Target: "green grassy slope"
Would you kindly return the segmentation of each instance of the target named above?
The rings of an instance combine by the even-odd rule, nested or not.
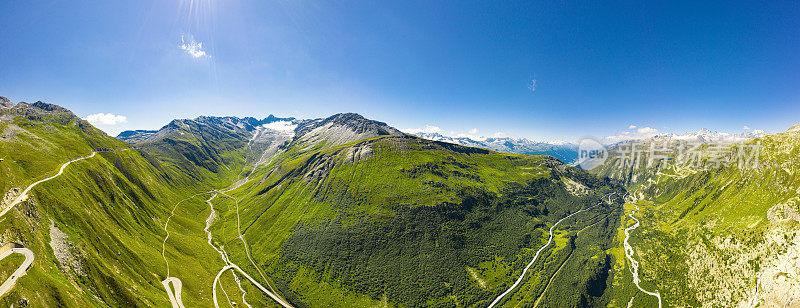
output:
[[[229,193],[239,200],[241,227],[253,256],[284,296],[297,305],[336,306],[386,304],[402,306],[484,306],[510,285],[539,247],[546,241],[549,225],[567,214],[597,203],[599,194],[611,192],[612,186],[548,157],[503,154],[409,137],[384,136],[356,141],[337,147],[300,151],[288,148],[271,165],[255,170],[248,183]],[[620,209],[618,205],[604,206],[570,223],[575,228],[593,224],[598,230],[591,241],[584,241],[569,268],[571,274],[556,280],[555,284],[576,283],[585,288],[567,292],[565,287],[554,291],[563,303],[602,302],[607,277],[592,273],[606,269],[610,262],[605,250],[615,235],[618,214],[607,215]],[[232,258],[239,264],[249,264],[237,236],[235,207],[230,205],[221,211],[221,222],[211,229],[222,239]],[[588,195],[577,196],[570,193],[565,184],[567,178],[586,186]],[[526,299],[538,295],[549,277],[539,277],[531,285],[542,285],[539,289],[519,296]],[[487,277],[492,283],[484,288],[476,277]],[[467,268],[477,269],[472,276]],[[296,144],[301,149],[314,148]]]
[[[0,156],[3,160],[0,164],[0,188],[4,193],[11,188],[29,184],[39,177],[44,177],[50,174],[68,160],[81,156],[88,155],[93,149],[127,147],[124,143],[110,137],[79,118],[67,110],[57,106],[38,102],[33,104],[20,103],[13,108],[0,108],[0,130],[2,134],[0,138]]]
[[[161,283],[166,274],[166,265],[161,256],[161,242],[165,235],[163,225],[177,201],[209,188],[161,162],[132,149],[127,149],[127,145],[104,134],[60,107],[38,103],[33,105],[18,104],[14,109],[4,109],[2,124],[4,139],[0,144],[3,183],[6,190],[25,187],[36,180],[53,175],[63,163],[98,149],[120,149],[113,152],[102,153],[69,165],[61,176],[36,186],[29,199],[8,212],[0,221],[3,242],[18,242],[32,250],[36,257],[32,267],[9,294],[0,300],[5,305],[28,302],[31,306],[165,306],[169,303]],[[216,268],[222,265],[203,241],[202,222],[208,212],[202,195],[176,210],[177,215],[169,225],[173,235],[166,245],[166,253],[171,259],[173,272],[193,273],[184,277],[184,302],[188,305],[205,305],[209,300],[210,279],[216,274]]]
[[[2,109],[2,173],[8,202],[18,189],[56,173],[62,163],[100,149],[116,149],[70,164],[61,176],[34,187],[28,199],[0,218],[1,241],[21,243],[33,251],[37,260],[0,304],[79,307],[102,306],[170,306],[161,281],[169,275],[183,282],[183,303],[188,307],[212,307],[212,281],[224,264],[215,247],[263,284],[297,306],[484,306],[511,285],[547,238],[547,230],[559,219],[582,208],[601,205],[564,222],[559,228],[554,245],[546,249],[522,284],[501,303],[506,306],[529,305],[540,298],[543,306],[602,306],[614,302],[611,290],[617,278],[607,273],[620,261],[614,250],[622,202],[602,203],[599,197],[612,192],[623,195],[623,189],[548,157],[505,154],[408,137],[383,123],[366,120],[355,114],[342,114],[320,121],[303,121],[295,138],[265,136],[260,143],[250,139],[256,127],[235,118],[204,118],[176,121],[134,147],[111,138],[58,106],[38,104]],[[275,306],[274,302],[238,275],[225,273],[218,287],[222,305],[245,300],[253,306]],[[212,249],[203,230],[211,212],[207,199],[217,212],[211,219]],[[4,270],[19,261],[9,257],[0,267]]]
[[[246,155],[245,151],[252,133],[256,120],[251,118],[240,119],[236,118],[200,117],[193,120],[174,120],[149,138],[136,144],[135,147],[165,163],[166,167],[175,169],[175,173],[182,173],[190,176],[201,182],[217,187],[222,187],[227,180],[236,176],[244,161]]]

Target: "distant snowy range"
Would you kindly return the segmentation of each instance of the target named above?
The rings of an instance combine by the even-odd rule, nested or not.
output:
[[[524,138],[500,137],[453,137],[447,136],[434,132],[417,132],[412,134],[422,138],[438,141],[452,143],[467,146],[489,149],[500,152],[533,155],[550,155],[560,160],[565,163],[570,164],[576,160],[578,155],[578,146],[572,143],[560,141],[550,142],[540,142],[534,141]]]
[[[579,148],[577,143],[562,141],[535,141],[525,138],[460,136],[454,137],[435,132],[418,131],[408,130],[407,133],[426,139],[488,149],[500,152],[533,155],[550,155],[568,164],[576,163]],[[608,146],[634,141],[668,140],[683,141],[690,143],[734,143],[765,136],[770,133],[760,130],[749,130],[745,132],[736,134],[732,133],[723,133],[709,130],[704,128],[698,131],[681,134],[667,133],[662,133],[655,129],[647,127],[640,128],[632,126],[627,131],[597,140]]]

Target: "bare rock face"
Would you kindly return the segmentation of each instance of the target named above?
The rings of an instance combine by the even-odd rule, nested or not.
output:
[[[360,115],[355,113],[340,113],[324,119],[310,120],[303,123],[297,128],[297,135],[302,136],[317,128],[325,126],[330,127],[343,127],[357,135],[364,135],[375,136],[386,135],[403,136],[405,134],[383,122],[376,121],[367,119]]]
[[[32,231],[36,231],[39,227],[39,223],[41,222],[41,218],[39,214],[39,208],[38,203],[35,198],[29,198],[23,202],[22,202],[15,206],[15,210],[26,220],[27,220],[28,224],[32,229]]]
[[[777,252],[772,258],[766,259],[758,275],[758,282],[755,294],[756,299],[762,300],[765,307],[800,307],[800,236],[796,225],[800,220],[797,210],[797,196],[784,203],[778,204],[769,209],[767,217],[774,226],[766,236],[767,244]]]
[[[295,131],[295,142],[304,143],[311,147],[318,145],[326,147],[333,147],[360,140],[372,138],[380,136],[407,136],[404,133],[382,122],[367,119],[360,115],[353,113],[344,113],[335,115],[325,119],[311,120],[306,121],[300,124]]]
[[[13,108],[15,104],[11,102],[11,101],[4,97],[0,96],[0,108],[5,109],[9,109]]]
[[[800,132],[800,123],[794,125],[787,131],[792,132]]]
[[[9,204],[21,193],[22,189],[15,187],[16,188],[12,188],[7,192],[5,194],[2,201],[2,205],[4,206],[7,204]]]
[[[83,266],[80,260],[82,255],[77,247],[75,247],[73,243],[69,241],[68,235],[55,226],[55,224],[51,222],[50,231],[50,245],[53,250],[55,256],[59,263],[62,270],[66,272],[70,269],[80,276],[86,276],[86,275],[82,268]]]
[[[373,153],[373,150],[371,145],[367,143],[361,144],[351,147],[346,150],[346,154],[345,162],[354,162],[362,160],[371,157]]]
[[[767,211],[766,215],[769,221],[774,222],[787,221],[794,220],[800,223],[800,211],[797,210],[798,202],[799,198],[795,197],[787,201],[788,202],[778,204],[772,207]]]
[[[566,186],[569,192],[576,196],[584,196],[588,194],[591,190],[586,186],[579,182],[567,177],[563,177],[562,180]]]
[[[758,274],[758,279],[757,288],[753,295],[753,302],[761,301],[765,307],[800,307],[800,236],[795,228],[780,226],[771,231],[768,237],[768,242],[772,244],[771,246],[779,248],[779,253],[771,258],[767,259]],[[739,304],[740,307],[751,306]]]

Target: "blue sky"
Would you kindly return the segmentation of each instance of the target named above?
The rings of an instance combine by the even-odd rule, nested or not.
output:
[[[0,3],[0,95],[15,101],[44,101],[68,107],[81,117],[104,112],[125,117],[125,122],[97,126],[113,135],[124,129],[156,129],[174,119],[207,115],[324,117],[339,112],[356,112],[403,129],[436,126],[453,135],[476,129],[481,135],[504,134],[542,140],[574,140],[587,135],[602,136],[614,134],[633,125],[669,132],[693,131],[705,127],[718,131],[741,132],[744,126],[778,132],[800,121],[800,2],[731,1],[715,4],[708,1],[627,1],[623,2],[501,1],[472,2],[402,1],[325,2],[285,1],[144,0],[140,1],[6,1]]]

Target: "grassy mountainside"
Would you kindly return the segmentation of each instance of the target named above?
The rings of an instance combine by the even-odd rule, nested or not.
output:
[[[236,173],[235,169],[240,168],[244,158],[244,150],[258,122],[255,118],[246,118],[242,119],[231,117],[200,117],[193,120],[175,120],[140,142],[135,143],[136,147],[177,168],[176,172],[188,174],[202,181],[218,186],[226,179]]]
[[[35,181],[55,174],[62,164],[72,159],[88,155],[93,150],[114,149],[118,151],[101,153],[69,165],[61,176],[40,184],[33,189],[28,199],[7,213],[0,221],[1,241],[21,243],[34,252],[35,260],[27,275],[21,278],[11,293],[0,300],[3,305],[58,306],[78,307],[101,306],[167,306],[169,302],[161,284],[166,266],[161,256],[161,244],[165,234],[163,225],[176,202],[202,189],[204,185],[183,174],[174,172],[166,163],[128,148],[127,144],[109,137],[63,108],[42,103],[13,105],[2,109],[2,126],[3,140],[0,144],[3,183],[6,194],[4,206],[24,188]],[[199,197],[176,211],[181,216],[171,222],[171,228],[182,241],[167,241],[166,251],[173,259],[173,271],[191,270],[192,275],[186,275],[188,293],[201,295],[184,297],[187,305],[206,305],[210,287],[205,281],[212,278],[221,263],[204,257],[211,249],[196,249],[187,253],[187,247],[202,247],[202,211],[207,207]]]
[[[748,141],[744,145],[760,145],[757,168],[742,168],[737,164],[699,168],[668,162],[661,162],[648,168],[619,169],[619,161],[612,160],[596,171],[626,181],[644,205],[640,214],[642,225],[633,235],[632,244],[640,257],[643,279],[660,289],[666,304],[673,306],[749,306],[757,304],[772,306],[790,303],[800,295],[800,287],[796,279],[800,269],[792,260],[800,256],[800,220],[798,200],[800,185],[797,175],[800,165],[800,126],[796,126],[786,132]],[[711,162],[715,155],[713,146],[699,147],[699,156],[703,162]],[[741,151],[740,145],[726,145],[724,149],[736,157]]]
[[[22,243],[37,255],[33,266],[1,303],[37,306],[169,306],[169,301],[161,281],[169,276],[181,279],[185,306],[211,306],[213,281],[227,258],[295,306],[484,306],[511,285],[548,237],[547,229],[562,217],[586,207],[591,209],[563,222],[523,283],[503,300],[503,305],[602,306],[614,302],[615,267],[621,257],[614,251],[621,208],[619,199],[609,203],[600,198],[610,193],[623,194],[623,189],[549,157],[504,154],[407,136],[390,126],[352,114],[339,114],[326,119],[301,121],[275,118],[294,130],[276,130],[260,124],[267,120],[203,117],[193,120],[177,120],[132,145],[110,138],[62,108],[46,104],[11,104],[4,101],[2,119],[4,141],[0,143],[7,204],[19,191],[35,181],[55,174],[61,164],[96,150],[114,150],[71,163],[60,176],[34,187],[29,198],[1,218],[2,242]],[[254,306],[275,306],[274,302],[237,274],[223,273],[217,292],[223,305],[246,302]],[[7,258],[0,267],[11,271],[20,259]]]
[[[1,175],[0,189],[5,192],[12,187],[33,182],[30,178],[44,175],[58,168],[63,163],[68,160],[79,156],[88,155],[93,149],[126,147],[124,143],[109,137],[105,134],[61,107],[40,102],[32,104],[23,103],[13,104],[4,97],[0,97],[0,144],[0,156],[3,160],[0,165]]]
[[[538,248],[546,242],[548,229],[556,220],[580,209],[600,203],[599,196],[614,190],[613,186],[548,157],[503,154],[412,137],[386,134],[329,147],[311,145],[301,136],[279,153],[273,163],[255,170],[247,183],[230,192],[238,201],[238,217],[251,253],[279,289],[293,304],[315,306],[326,305],[343,306],[385,303],[396,306],[484,306],[513,282]],[[546,257],[551,261],[538,270],[547,272],[526,281],[526,287],[510,296],[510,303],[521,302],[533,303],[559,265],[569,262],[571,268],[562,272],[547,296],[564,304],[603,303],[609,267],[614,257],[606,253],[615,235],[619,204],[603,205],[571,221],[559,236],[557,249]],[[220,222],[212,230],[220,236],[232,259],[246,263],[236,228],[237,212],[231,203],[221,214]],[[585,227],[592,240],[581,238],[581,245],[575,245],[576,233]]]

